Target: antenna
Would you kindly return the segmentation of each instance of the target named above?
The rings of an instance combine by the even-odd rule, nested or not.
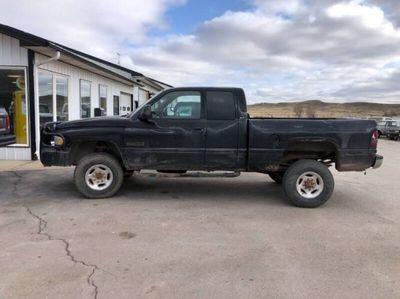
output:
[[[116,53],[118,57],[118,59],[117,64],[120,65],[120,60],[121,54],[118,52],[116,52]]]

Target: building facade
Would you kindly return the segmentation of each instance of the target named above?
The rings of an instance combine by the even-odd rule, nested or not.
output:
[[[16,138],[16,144],[0,148],[0,159],[32,160],[38,158],[38,151],[40,143],[40,128],[45,122],[73,120],[95,116],[95,108],[102,108],[103,113],[108,116],[125,115],[130,113],[156,93],[171,86],[147,77],[142,74],[61,45],[13,28],[0,24],[0,107],[4,107],[9,114],[12,130]]]

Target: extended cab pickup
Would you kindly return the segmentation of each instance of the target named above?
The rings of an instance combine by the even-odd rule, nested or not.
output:
[[[10,119],[8,114],[6,110],[2,107],[0,107],[0,147],[5,146],[16,143],[16,139],[15,135],[11,134],[11,128]]]
[[[383,158],[377,154],[378,133],[375,121],[365,120],[330,119],[295,119],[249,118],[247,111],[244,90],[236,88],[175,88],[166,90],[157,95],[127,117],[104,117],[57,123],[49,123],[44,126],[41,135],[41,161],[46,166],[63,166],[76,165],[74,177],[76,187],[85,197],[92,198],[110,197],[118,191],[125,177],[143,169],[182,173],[189,170],[212,171],[258,172],[267,174],[278,183],[282,183],[288,199],[295,205],[303,207],[316,207],[327,201],[333,192],[334,184],[333,177],[328,168],[333,165],[340,171],[363,171],[371,167],[376,168],[382,164]]]

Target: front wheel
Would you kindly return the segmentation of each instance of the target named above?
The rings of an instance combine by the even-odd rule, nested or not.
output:
[[[332,175],[327,166],[319,162],[312,160],[300,160],[291,165],[283,177],[283,185],[284,191],[287,197],[292,204],[299,207],[309,208],[313,208],[323,205],[331,196],[334,189],[334,180]]]
[[[84,196],[91,199],[104,198],[110,197],[117,193],[123,183],[124,173],[120,164],[112,155],[105,153],[93,153],[82,158],[78,163],[75,169],[74,176],[74,181],[77,188]]]

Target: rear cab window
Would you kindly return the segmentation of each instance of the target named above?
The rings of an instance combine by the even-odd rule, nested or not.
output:
[[[207,120],[232,120],[236,119],[236,112],[235,97],[232,91],[206,91],[207,113]]]

